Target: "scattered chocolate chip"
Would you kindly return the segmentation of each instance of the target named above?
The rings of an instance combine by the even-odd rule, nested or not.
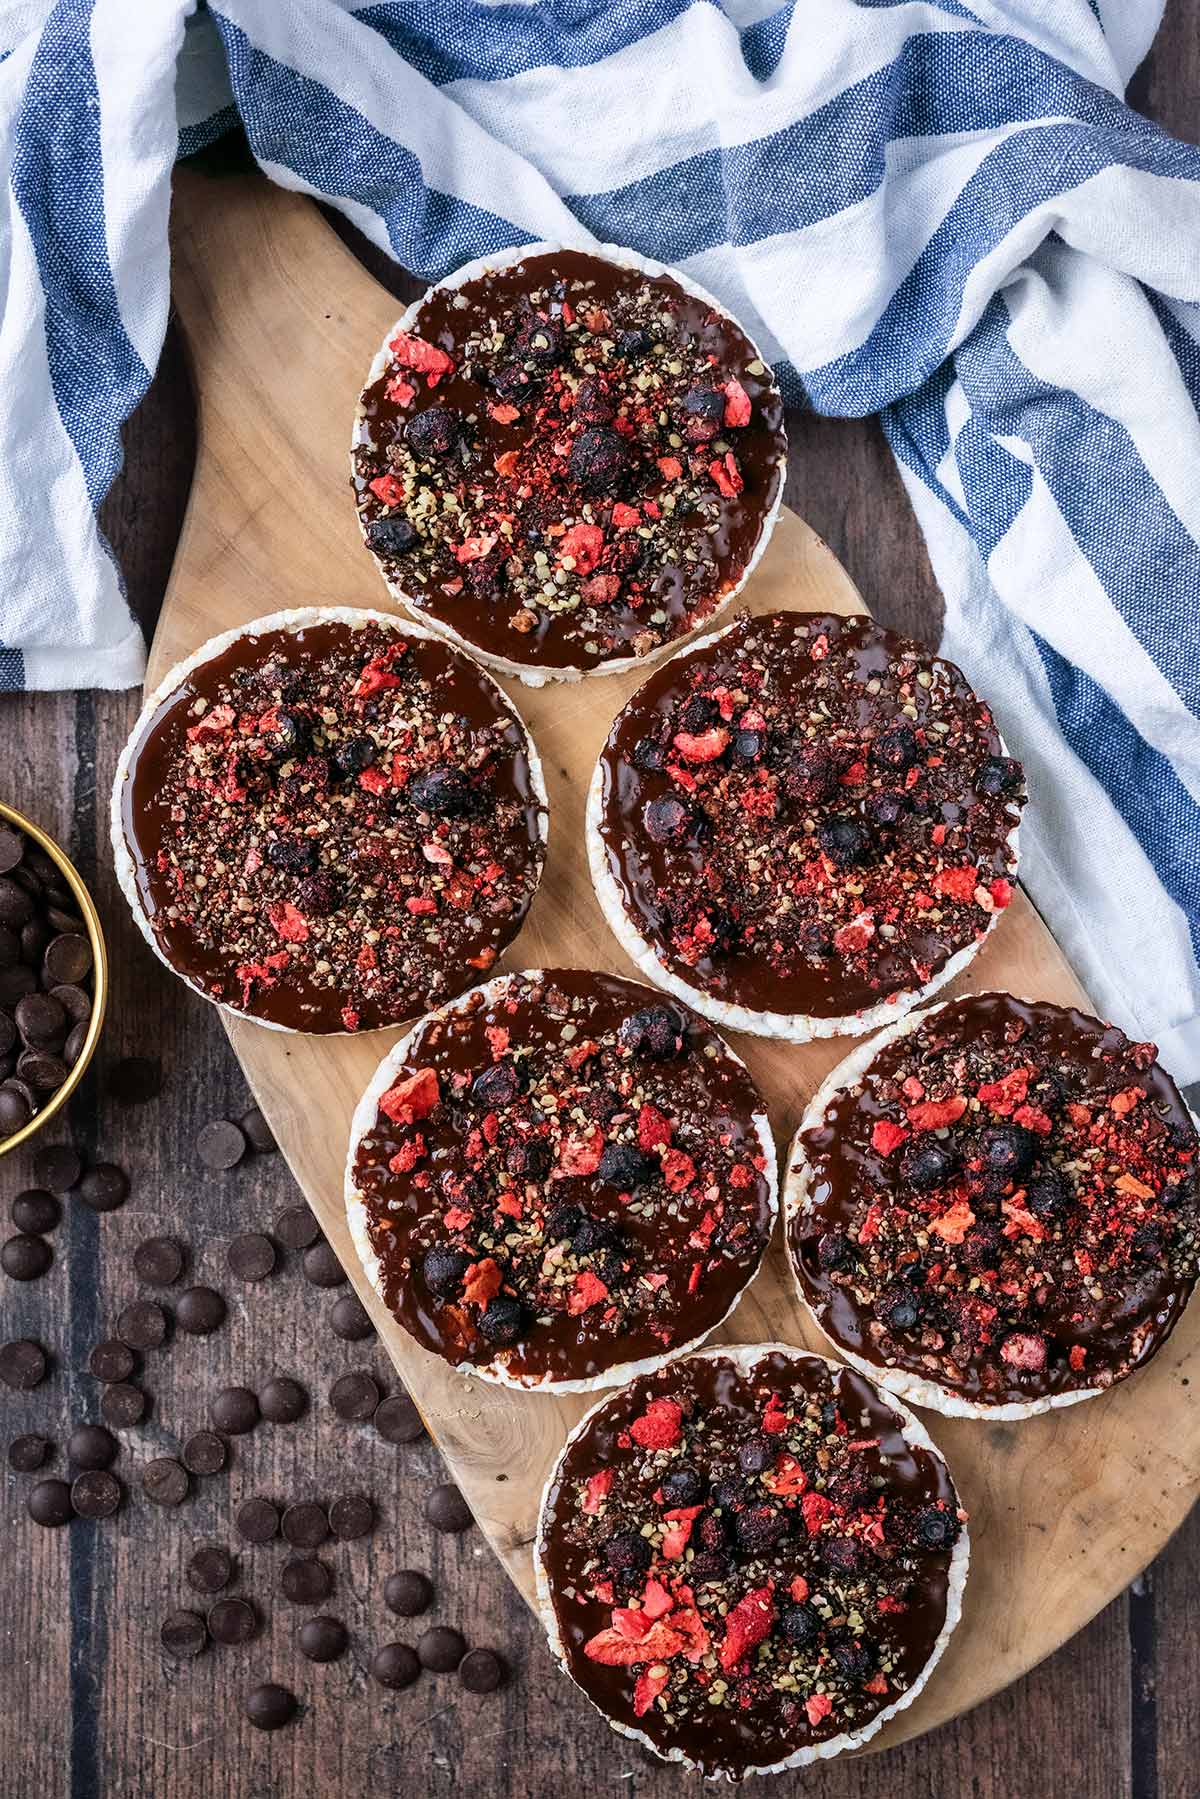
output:
[[[246,1643],[254,1638],[259,1628],[258,1616],[252,1604],[243,1598],[231,1597],[218,1600],[209,1610],[207,1616],[207,1627],[210,1635],[214,1641],[226,1646],[234,1646]]]
[[[101,1470],[109,1468],[118,1455],[120,1446],[109,1430],[102,1426],[88,1423],[78,1426],[70,1434],[67,1445],[68,1460],[79,1470]]]
[[[122,1169],[113,1164],[99,1163],[88,1169],[83,1175],[78,1188],[78,1197],[93,1210],[102,1213],[110,1212],[120,1207],[128,1196],[130,1189],[129,1178]]]
[[[347,1494],[336,1497],[329,1507],[328,1518],[331,1531],[339,1541],[350,1541],[359,1539],[369,1534],[374,1526],[375,1516],[373,1504],[366,1494]]]
[[[418,1615],[428,1609],[433,1597],[433,1586],[427,1576],[417,1570],[402,1570],[389,1575],[385,1583],[384,1592],[385,1605],[397,1615],[408,1617]]]
[[[161,1089],[162,1079],[161,1064],[148,1058],[134,1056],[120,1059],[110,1068],[107,1079],[107,1091],[121,1105],[134,1105],[146,1103],[156,1097]]]
[[[220,1293],[210,1287],[197,1285],[186,1290],[180,1295],[176,1308],[176,1322],[179,1329],[189,1334],[208,1335],[218,1329],[225,1321],[227,1314],[226,1302]]]
[[[389,1395],[378,1406],[373,1415],[373,1424],[380,1435],[386,1442],[396,1445],[408,1444],[419,1439],[425,1432],[425,1426],[416,1405],[406,1393]]]
[[[197,1656],[206,1648],[208,1641],[207,1629],[203,1618],[194,1611],[182,1609],[172,1612],[163,1622],[160,1629],[160,1639],[163,1649],[172,1656],[183,1659]]]
[[[330,1310],[329,1317],[330,1326],[336,1336],[345,1341],[363,1341],[375,1335],[375,1328],[369,1316],[356,1294],[348,1293],[339,1297]]]
[[[133,1371],[136,1359],[133,1350],[119,1339],[113,1338],[97,1343],[90,1353],[88,1367],[94,1377],[106,1383],[125,1381]]]
[[[42,1148],[35,1154],[33,1164],[35,1179],[38,1185],[60,1195],[69,1192],[78,1182],[82,1173],[82,1161],[78,1153],[70,1146],[60,1145]]]
[[[243,1435],[254,1429],[260,1421],[260,1410],[259,1401],[253,1391],[243,1386],[233,1386],[222,1390],[214,1398],[212,1412],[213,1420],[218,1430],[225,1435]]]
[[[228,1452],[224,1439],[214,1431],[202,1430],[190,1436],[183,1445],[181,1459],[189,1472],[198,1475],[210,1475],[221,1471],[227,1462]]]
[[[236,1528],[245,1539],[255,1544],[263,1544],[273,1540],[279,1533],[280,1515],[277,1507],[267,1499],[256,1496],[245,1501],[239,1506],[235,1516]]]
[[[168,1317],[163,1308],[154,1301],[140,1300],[132,1303],[123,1309],[117,1319],[117,1336],[132,1349],[143,1350],[159,1347],[165,1342],[168,1330]]]
[[[46,1353],[39,1344],[31,1340],[24,1339],[11,1341],[0,1346],[0,1379],[9,1387],[15,1390],[30,1390],[39,1384],[47,1372],[48,1362]]]
[[[274,1683],[265,1683],[255,1687],[248,1693],[244,1705],[245,1716],[254,1727],[267,1731],[272,1731],[285,1727],[296,1715],[298,1708],[295,1696],[287,1689]]]
[[[234,1575],[235,1569],[234,1559],[228,1550],[218,1545],[205,1545],[196,1550],[189,1559],[185,1571],[187,1580],[194,1590],[207,1594],[219,1592],[229,1585]]]
[[[370,1373],[363,1371],[355,1371],[339,1377],[329,1391],[329,1401],[337,1416],[348,1422],[360,1422],[371,1418],[380,1404],[380,1393],[378,1385]]]
[[[286,1248],[297,1250],[305,1249],[316,1243],[320,1235],[320,1227],[314,1215],[306,1204],[285,1209],[275,1220],[275,1235]]]
[[[377,1650],[371,1660],[370,1671],[377,1683],[392,1690],[401,1690],[413,1684],[419,1677],[421,1669],[420,1662],[414,1650],[407,1645],[400,1643],[390,1643]]]
[[[179,1461],[169,1457],[158,1457],[146,1464],[142,1471],[142,1485],[147,1497],[158,1505],[177,1506],[183,1502],[189,1491],[189,1479],[187,1471]]]
[[[133,1256],[134,1270],[139,1279],[149,1284],[159,1286],[171,1285],[178,1279],[184,1265],[185,1253],[183,1246],[177,1239],[167,1236],[159,1236],[145,1239],[136,1246]]]
[[[115,1429],[132,1428],[139,1424],[145,1415],[148,1403],[147,1395],[142,1389],[124,1381],[116,1381],[105,1386],[101,1399],[101,1412],[106,1423]]]
[[[28,1234],[42,1234],[56,1228],[61,1219],[61,1206],[55,1195],[40,1189],[27,1189],[16,1195],[12,1202],[10,1210],[11,1221],[17,1231]]]
[[[259,1396],[259,1402],[262,1416],[272,1423],[292,1423],[299,1419],[307,1409],[308,1397],[306,1390],[299,1383],[290,1377],[277,1376],[271,1378],[264,1386]]]
[[[312,1284],[322,1288],[333,1288],[345,1284],[348,1278],[335,1252],[326,1240],[321,1239],[314,1243],[304,1252],[302,1265],[305,1278]]]
[[[450,1672],[458,1668],[466,1652],[466,1642],[457,1630],[447,1626],[433,1626],[426,1630],[418,1640],[417,1655],[423,1667],[434,1672]]]
[[[48,1458],[52,1447],[49,1440],[37,1434],[25,1434],[13,1439],[8,1448],[8,1463],[13,1472],[24,1473],[33,1472],[42,1467]]]
[[[278,1144],[263,1114],[257,1106],[252,1106],[239,1120],[239,1127],[253,1151],[259,1154],[268,1154],[277,1151]]]
[[[474,1521],[470,1508],[458,1488],[453,1483],[443,1483],[432,1488],[426,1495],[423,1508],[426,1519],[440,1533],[459,1533],[469,1528]]]
[[[276,1264],[276,1250],[269,1237],[259,1233],[247,1233],[234,1238],[229,1245],[227,1255],[229,1270],[238,1278],[248,1282],[256,1282],[265,1278],[273,1272]]]
[[[101,1469],[85,1471],[76,1477],[70,1488],[70,1500],[75,1513],[80,1517],[97,1520],[111,1516],[119,1509],[123,1495],[123,1490],[119,1481],[112,1473]]]
[[[344,1653],[348,1643],[348,1635],[345,1625],[339,1620],[327,1615],[319,1615],[305,1621],[299,1634],[299,1647],[308,1660],[323,1664],[337,1659]]]
[[[333,1587],[333,1576],[328,1566],[315,1557],[295,1557],[286,1562],[280,1574],[280,1591],[289,1602],[300,1605],[312,1605],[320,1603],[329,1597]]]
[[[21,1282],[33,1281],[45,1275],[53,1263],[53,1252],[49,1243],[41,1236],[18,1234],[6,1240],[0,1248],[0,1267],[9,1278]]]
[[[490,1694],[502,1686],[506,1677],[506,1667],[500,1657],[490,1649],[479,1648],[469,1651],[459,1664],[458,1671],[460,1682],[466,1691],[479,1695]]]
[[[283,1514],[281,1528],[284,1539],[295,1548],[315,1549],[326,1541],[330,1533],[329,1520],[325,1509],[314,1501],[301,1501],[287,1507]]]
[[[232,1168],[240,1162],[246,1151],[246,1138],[238,1125],[231,1120],[219,1119],[211,1122],[202,1128],[196,1139],[197,1152],[203,1164],[213,1171],[224,1171]]]
[[[74,1514],[71,1498],[71,1489],[65,1480],[50,1478],[38,1482],[29,1492],[26,1503],[28,1514],[34,1522],[45,1527],[55,1527],[68,1523]]]

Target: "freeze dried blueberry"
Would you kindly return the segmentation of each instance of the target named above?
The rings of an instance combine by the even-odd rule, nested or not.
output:
[[[1048,1221],[1062,1218],[1066,1212],[1070,1203],[1069,1191],[1061,1175],[1051,1169],[1038,1175],[1028,1183],[1025,1202],[1026,1209],[1039,1220]]]
[[[851,815],[838,814],[821,821],[817,834],[821,848],[833,863],[840,868],[859,866],[869,859],[872,848],[872,840],[869,828],[863,820]]]
[[[738,1547],[745,1553],[753,1556],[765,1554],[780,1543],[788,1531],[788,1517],[768,1506],[752,1506],[734,1514],[734,1529]]]
[[[600,1180],[624,1192],[630,1192],[652,1180],[658,1169],[658,1164],[653,1158],[631,1145],[619,1143],[606,1144],[601,1156],[598,1171]]]
[[[964,1261],[970,1270],[980,1270],[997,1266],[1004,1253],[1005,1241],[999,1226],[980,1221],[968,1232],[962,1247]]]
[[[702,1473],[691,1464],[677,1464],[662,1480],[661,1489],[665,1503],[671,1507],[690,1506],[703,1501],[707,1483]]]
[[[512,1104],[520,1094],[522,1084],[520,1075],[516,1065],[510,1062],[499,1062],[482,1071],[473,1081],[471,1091],[473,1102],[489,1110],[501,1110]]]
[[[318,871],[300,882],[296,892],[296,900],[299,910],[308,918],[320,918],[327,917],[337,910],[341,902],[341,888],[336,876],[327,871]]]
[[[877,1297],[874,1310],[877,1317],[889,1331],[906,1331],[914,1328],[920,1319],[920,1305],[918,1297],[908,1287],[894,1286],[887,1288]]]
[[[426,460],[437,460],[448,456],[456,450],[462,440],[462,419],[453,409],[444,406],[434,405],[414,414],[407,421],[403,433],[406,444],[415,455]]]
[[[788,798],[806,805],[817,804],[829,798],[838,790],[838,770],[829,752],[818,743],[801,748],[791,755],[782,771],[781,778],[784,791]]]
[[[679,715],[679,729],[688,734],[699,735],[719,722],[720,712],[718,704],[707,695],[698,692],[690,695],[684,704]]]
[[[299,713],[288,709],[275,708],[272,725],[264,735],[264,743],[272,758],[279,763],[302,755],[310,748],[311,730],[309,720]]]
[[[581,383],[575,394],[574,415],[583,425],[600,426],[609,424],[615,416],[617,409],[601,381],[588,378]]]
[[[488,1342],[498,1347],[510,1346],[519,1340],[525,1330],[526,1322],[524,1307],[516,1298],[501,1294],[490,1300],[479,1320],[479,1330]]]
[[[542,1138],[518,1138],[509,1144],[505,1151],[505,1168],[510,1175],[527,1180],[540,1181],[549,1173],[552,1162],[552,1154],[549,1144]]]
[[[701,1550],[696,1552],[688,1566],[688,1576],[691,1583],[696,1584],[708,1581],[723,1581],[729,1577],[729,1562],[726,1556],[715,1550]]]
[[[583,1214],[579,1225],[572,1235],[572,1251],[577,1256],[593,1255],[600,1251],[616,1247],[621,1242],[621,1233],[618,1227],[609,1221]]]
[[[514,350],[522,361],[533,364],[537,370],[549,370],[559,361],[563,350],[563,328],[560,321],[554,318],[544,319],[530,310],[522,318],[514,337]]]
[[[653,348],[653,340],[648,332],[640,328],[617,331],[614,342],[619,356],[626,361],[636,361],[644,357]]]
[[[618,1040],[621,1046],[636,1056],[654,1060],[670,1060],[678,1055],[683,1045],[683,1025],[678,1015],[663,1005],[640,1009],[623,1020],[618,1031]]]
[[[855,1266],[856,1258],[855,1246],[850,1238],[842,1233],[824,1233],[817,1241],[817,1265],[824,1272],[847,1272]]]
[[[460,1290],[463,1277],[470,1263],[470,1257],[465,1253],[446,1245],[435,1245],[426,1251],[422,1264],[422,1274],[428,1288],[440,1297],[449,1297]]]
[[[317,846],[309,839],[281,838],[267,844],[266,859],[269,865],[292,875],[305,875],[311,873],[316,867],[318,857]]]
[[[666,757],[662,746],[655,739],[647,737],[639,740],[632,751],[632,759],[635,766],[643,772],[652,773],[660,772],[666,768]]]
[[[1130,1247],[1133,1257],[1140,1262],[1150,1265],[1158,1265],[1163,1262],[1165,1255],[1163,1236],[1158,1227],[1147,1222],[1137,1229],[1130,1240]]]
[[[774,1442],[765,1433],[755,1433],[743,1440],[738,1449],[738,1464],[745,1474],[756,1474],[764,1472],[774,1466],[776,1452]]]
[[[716,1504],[727,1511],[746,1498],[749,1490],[744,1480],[731,1472],[721,1476],[712,1484],[711,1497]]]
[[[400,517],[378,517],[367,524],[365,536],[369,548],[377,554],[387,557],[399,557],[411,551],[418,541],[418,533],[407,519]]]
[[[726,398],[721,388],[695,387],[688,391],[683,400],[684,422],[684,436],[689,443],[706,443],[718,436],[724,421]]]
[[[861,1458],[857,1458],[845,1470],[830,1481],[828,1491],[830,1498],[847,1512],[854,1512],[862,1509],[872,1501],[874,1492],[870,1475],[862,1465]]]
[[[684,836],[692,820],[690,808],[676,798],[668,796],[648,802],[643,809],[643,823],[647,834],[653,842],[661,844],[678,840]]]
[[[909,808],[906,796],[893,790],[875,790],[867,795],[864,804],[864,812],[871,824],[880,829],[889,830],[895,827],[903,815]]]
[[[872,745],[869,753],[870,761],[876,766],[894,774],[904,773],[920,758],[921,750],[917,735],[912,726],[905,723],[897,723],[881,734]]]
[[[406,791],[415,807],[436,817],[454,818],[464,816],[474,809],[477,795],[467,776],[455,768],[439,765],[424,771],[410,782]]]
[[[1011,758],[990,757],[983,762],[976,771],[974,781],[975,791],[983,797],[995,797],[1014,790],[1020,785],[1022,778],[1022,764]]]
[[[1037,1154],[1037,1142],[1032,1133],[1016,1125],[989,1126],[980,1133],[979,1152],[986,1172],[1007,1179],[1019,1177],[1031,1167]]]
[[[822,1558],[826,1566],[832,1573],[840,1575],[853,1575],[862,1568],[865,1552],[862,1545],[854,1538],[843,1536],[834,1536],[824,1540],[821,1547]]]
[[[914,1539],[920,1547],[933,1551],[947,1550],[953,1547],[961,1533],[961,1523],[954,1512],[935,1505],[930,1505],[920,1509],[916,1514],[913,1531]]]
[[[538,389],[538,383],[532,375],[517,364],[510,364],[497,369],[491,377],[492,390],[500,401],[520,408],[532,398]]]
[[[618,493],[628,476],[632,462],[624,439],[609,427],[589,427],[580,434],[572,447],[569,459],[570,476],[586,493],[596,496]]]
[[[762,753],[762,735],[756,731],[744,730],[736,733],[733,740],[733,752],[735,759],[743,763],[752,764],[758,761]]]
[[[901,1161],[901,1177],[906,1184],[919,1191],[928,1191],[946,1183],[953,1177],[959,1166],[960,1159],[957,1151],[951,1142],[933,1137],[925,1137],[908,1146]]]
[[[375,747],[371,739],[365,736],[343,738],[333,750],[331,760],[334,771],[341,778],[348,779],[362,772],[372,764],[375,756]]]
[[[613,1573],[623,1576],[635,1576],[644,1572],[650,1566],[651,1552],[649,1543],[637,1531],[623,1531],[612,1534],[603,1544],[602,1551],[606,1564]]]
[[[845,1678],[860,1685],[870,1680],[876,1669],[878,1657],[874,1647],[863,1639],[849,1636],[833,1645],[833,1656],[840,1672]]]
[[[730,1532],[729,1525],[730,1514],[722,1510],[709,1510],[699,1519],[695,1528],[695,1539],[698,1545],[707,1550],[724,1550],[728,1544]]]
[[[813,1605],[801,1603],[787,1608],[782,1612],[779,1622],[780,1632],[788,1644],[796,1648],[806,1648],[816,1643],[822,1631],[822,1618]]]

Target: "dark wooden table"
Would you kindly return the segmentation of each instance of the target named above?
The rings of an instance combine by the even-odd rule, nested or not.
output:
[[[204,1171],[193,1146],[202,1123],[244,1110],[249,1099],[214,1012],[170,981],[134,932],[115,888],[107,845],[107,796],[117,751],[139,707],[135,693],[9,697],[0,708],[2,794],[69,844],[101,905],[113,956],[113,1007],[96,1067],[73,1107],[69,1132],[83,1149],[126,1165],[135,1183],[129,1204],[104,1218],[70,1202],[47,1279],[0,1290],[0,1338],[33,1335],[55,1350],[54,1378],[29,1396],[0,1391],[3,1442],[25,1429],[54,1436],[62,1473],[69,1426],[98,1415],[98,1386],[85,1372],[87,1354],[137,1289],[128,1256],[139,1238],[168,1229],[190,1243],[194,1273],[229,1294],[230,1320],[214,1338],[184,1338],[145,1359],[153,1410],[144,1429],[128,1433],[118,1466],[129,1495],[116,1519],[45,1532],[25,1517],[26,1478],[3,1471],[4,1580],[0,1627],[0,1799],[70,1794],[70,1799],[350,1799],[368,1789],[476,1796],[629,1793],[664,1799],[689,1783],[622,1744],[554,1669],[535,1625],[478,1536],[434,1537],[419,1502],[440,1471],[432,1444],[390,1449],[369,1428],[340,1424],[325,1397],[337,1373],[364,1366],[396,1386],[375,1344],[342,1344],[325,1323],[333,1298],[305,1282],[293,1253],[268,1282],[245,1288],[226,1272],[225,1246],[238,1230],[264,1228],[298,1196],[279,1157],[259,1157],[224,1175]],[[1066,1648],[1003,1695],[919,1743],[795,1778],[814,1799],[1062,1799],[1182,1799],[1197,1792],[1196,1696],[1200,1651],[1192,1614],[1200,1572],[1200,1515],[1195,1514],[1153,1566]],[[381,1519],[372,1539],[335,1549],[337,1588],[328,1607],[352,1628],[351,1653],[328,1668],[305,1663],[294,1642],[303,1615],[273,1594],[283,1548],[243,1552],[240,1588],[258,1602],[265,1626],[257,1642],[175,1665],[158,1648],[161,1617],[190,1600],[182,1569],[192,1547],[207,1540],[236,1546],[232,1510],[249,1493],[325,1498],[355,1485],[373,1492]],[[788,499],[831,543],[881,618],[936,642],[941,607],[921,541],[877,427],[795,419]],[[155,387],[127,432],[127,466],[104,516],[138,612],[151,630],[185,502],[192,453],[192,405],[180,346],[172,334]],[[275,1371],[296,1374],[313,1396],[306,1419],[238,1439],[229,1472],[197,1483],[185,1506],[169,1513],[148,1503],[137,1481],[138,1466],[207,1421],[211,1393],[231,1382],[260,1383]],[[499,1647],[513,1668],[508,1689],[489,1700],[463,1697],[453,1676],[427,1675],[405,1694],[387,1695],[365,1673],[373,1647],[417,1634],[382,1605],[385,1575],[408,1566],[429,1570],[438,1592],[431,1620],[457,1624],[472,1643]],[[1195,0],[1176,0],[1156,47],[1134,83],[1134,102],[1176,132],[1194,136],[1200,53]],[[245,1689],[268,1677],[295,1687],[307,1706],[298,1725],[271,1737],[254,1732],[239,1714]],[[133,1052],[162,1060],[163,1094],[147,1107],[121,1108],[106,1093],[105,1070]],[[29,1183],[29,1156],[0,1162],[0,1203]]]

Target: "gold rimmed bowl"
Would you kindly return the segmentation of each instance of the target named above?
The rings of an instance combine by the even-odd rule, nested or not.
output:
[[[10,1152],[33,1137],[50,1120],[63,1110],[80,1084],[94,1053],[102,1029],[108,996],[108,964],[105,940],[97,909],[90,893],[65,851],[39,826],[19,811],[0,801],[0,822],[20,832],[53,862],[70,890],[85,925],[92,952],[92,1007],[84,1044],[64,1083],[50,1095],[46,1102],[25,1125],[7,1137],[0,1137],[0,1157]]]

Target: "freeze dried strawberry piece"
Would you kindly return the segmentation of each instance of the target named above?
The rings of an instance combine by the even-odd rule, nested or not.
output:
[[[833,1708],[831,1700],[827,1693],[814,1693],[805,1702],[805,1710],[811,1727],[815,1727],[831,1714]]]
[[[488,410],[490,417],[496,422],[502,424],[509,424],[515,422],[520,416],[518,409],[510,404],[502,402],[488,404]],[[501,459],[497,457],[497,465],[498,471],[506,475],[510,473],[510,469],[499,470],[499,463]],[[508,452],[513,458],[515,463],[516,452]]]
[[[772,1492],[781,1497],[789,1497],[803,1494],[807,1488],[808,1480],[807,1474],[798,1459],[786,1452],[781,1452],[777,1458],[773,1472],[767,1478],[766,1483]]]
[[[616,502],[612,508],[611,519],[614,528],[621,530],[635,529],[641,522],[641,514],[637,509],[622,502]]]
[[[581,1510],[591,1516],[600,1512],[603,1501],[610,1492],[614,1476],[614,1470],[610,1468],[598,1471],[587,1479],[585,1495],[581,1503]]]
[[[727,452],[723,460],[715,460],[709,465],[708,473],[723,497],[731,499],[741,493],[744,487],[744,481],[732,452]]]
[[[769,1434],[780,1434],[787,1429],[789,1421],[788,1414],[777,1393],[771,1392],[761,1419],[762,1429]]]
[[[654,1621],[670,1612],[674,1604],[674,1600],[671,1594],[662,1583],[653,1577],[648,1577],[641,1603],[641,1609],[650,1620]]]
[[[444,1222],[449,1229],[456,1232],[466,1230],[473,1222],[471,1213],[456,1205],[448,1209],[444,1216]]]
[[[963,903],[973,903],[976,888],[980,885],[977,871],[973,865],[963,865],[956,868],[941,870],[935,875],[931,884],[936,893]]]
[[[268,906],[268,917],[274,929],[285,941],[299,943],[307,942],[309,934],[308,925],[303,916],[291,902],[284,902]]]
[[[598,1169],[604,1145],[604,1133],[598,1126],[585,1138],[570,1136],[565,1137],[560,1146],[556,1173],[561,1176],[585,1176],[593,1173]]]
[[[685,1152],[673,1148],[669,1148],[664,1151],[662,1158],[662,1170],[664,1181],[668,1189],[673,1192],[682,1192],[689,1186],[695,1176],[695,1165],[692,1157]]]
[[[194,742],[223,735],[235,723],[236,715],[232,706],[224,704],[213,706],[195,725],[188,727],[186,734],[188,741]]]
[[[930,1224],[930,1229],[948,1244],[961,1244],[975,1221],[975,1215],[966,1199],[959,1199]]]
[[[429,386],[434,388],[444,376],[453,370],[454,364],[450,356],[436,346],[401,330],[390,340],[388,346],[396,360],[403,366],[425,375]]]
[[[723,1670],[728,1672],[745,1659],[749,1652],[765,1639],[770,1631],[775,1615],[773,1585],[769,1583],[747,1593],[728,1613],[725,1622],[725,1636],[718,1652],[718,1659]]]
[[[668,1561],[682,1557],[690,1538],[694,1522],[704,1508],[701,1504],[689,1507],[677,1508],[667,1511],[663,1516],[674,1527],[665,1533],[662,1545],[662,1554]]]
[[[645,1670],[638,1678],[635,1684],[633,1700],[633,1709],[635,1716],[642,1716],[648,1711],[657,1697],[667,1686],[670,1676],[668,1667],[662,1663],[655,1663]]]
[[[401,407],[407,407],[415,397],[416,389],[402,376],[396,376],[389,380],[384,389],[389,400]]]
[[[569,528],[563,535],[559,544],[560,560],[563,556],[572,558],[577,572],[583,576],[590,574],[603,555],[604,547],[603,533],[597,525],[580,522]]]
[[[680,1441],[682,1432],[682,1411],[678,1403],[666,1397],[656,1397],[649,1402],[646,1412],[631,1424],[630,1433],[639,1446],[649,1449],[660,1449],[673,1447]]]
[[[638,1115],[638,1145],[644,1151],[650,1151],[657,1147],[669,1145],[673,1130],[673,1122],[651,1103],[647,1102],[641,1106]]]
[[[994,910],[999,911],[1005,909],[1011,902],[1014,890],[1011,882],[1007,878],[999,877],[991,882],[989,889]]]
[[[702,764],[714,761],[723,754],[731,739],[729,731],[723,728],[714,726],[698,734],[683,731],[676,733],[672,740],[674,748],[688,761]]]
[[[967,1107],[966,1099],[960,1096],[954,1096],[946,1100],[922,1102],[907,1109],[907,1116],[915,1131],[924,1131],[949,1127],[962,1117]]]
[[[661,1659],[668,1659],[684,1648],[684,1642],[671,1621],[657,1621],[641,1638],[628,1638],[612,1627],[602,1630],[584,1644],[584,1653],[591,1659],[605,1665],[619,1666]]]
[[[358,784],[363,790],[373,794],[378,795],[388,791],[390,787],[389,777],[383,769],[376,766],[362,771],[358,777]]]
[[[803,1575],[796,1575],[789,1585],[789,1592],[792,1599],[798,1604],[802,1603],[808,1599],[810,1589],[809,1583]]]
[[[494,1258],[486,1257],[470,1266],[466,1272],[463,1285],[463,1296],[465,1304],[477,1306],[481,1311],[499,1291],[502,1284],[502,1273]]]
[[[874,1126],[871,1139],[872,1149],[885,1156],[891,1155],[909,1136],[909,1130],[889,1120],[881,1119]]]
[[[1052,1122],[1049,1116],[1042,1108],[1030,1104],[1026,1104],[1019,1107],[1013,1114],[1014,1123],[1038,1135],[1048,1135],[1052,1129]]]
[[[384,506],[400,505],[405,497],[402,483],[393,474],[382,474],[371,481],[368,486]]]
[[[807,1531],[811,1535],[817,1534],[833,1513],[833,1504],[825,1495],[814,1492],[807,1492],[801,1500],[801,1511]]]
[[[426,1067],[400,1081],[380,1097],[379,1108],[392,1122],[404,1125],[411,1124],[429,1115],[437,1104],[440,1096],[439,1078],[435,1069]]]
[[[1000,1346],[1001,1357],[1010,1366],[1023,1371],[1038,1372],[1044,1368],[1047,1356],[1047,1341],[1041,1334],[1030,1332],[1011,1332]]]
[[[399,1174],[410,1172],[424,1156],[426,1152],[426,1144],[423,1136],[419,1132],[398,1149],[389,1160],[388,1165],[390,1171]]]
[[[735,376],[725,383],[723,390],[726,398],[723,424],[727,428],[739,428],[749,424],[752,414],[752,408],[750,399],[739,380]]]
[[[1023,1105],[1027,1097],[1029,1081],[1034,1071],[1024,1066],[1009,1072],[996,1081],[982,1084],[977,1091],[977,1096],[981,1103],[1001,1116],[1009,1116],[1017,1106]]]
[[[608,1298],[609,1288],[590,1270],[584,1270],[576,1274],[573,1285],[567,1304],[567,1310],[570,1315],[577,1316]]]
[[[657,459],[657,466],[664,479],[671,481],[678,480],[682,474],[682,465],[676,456],[664,456]]]

